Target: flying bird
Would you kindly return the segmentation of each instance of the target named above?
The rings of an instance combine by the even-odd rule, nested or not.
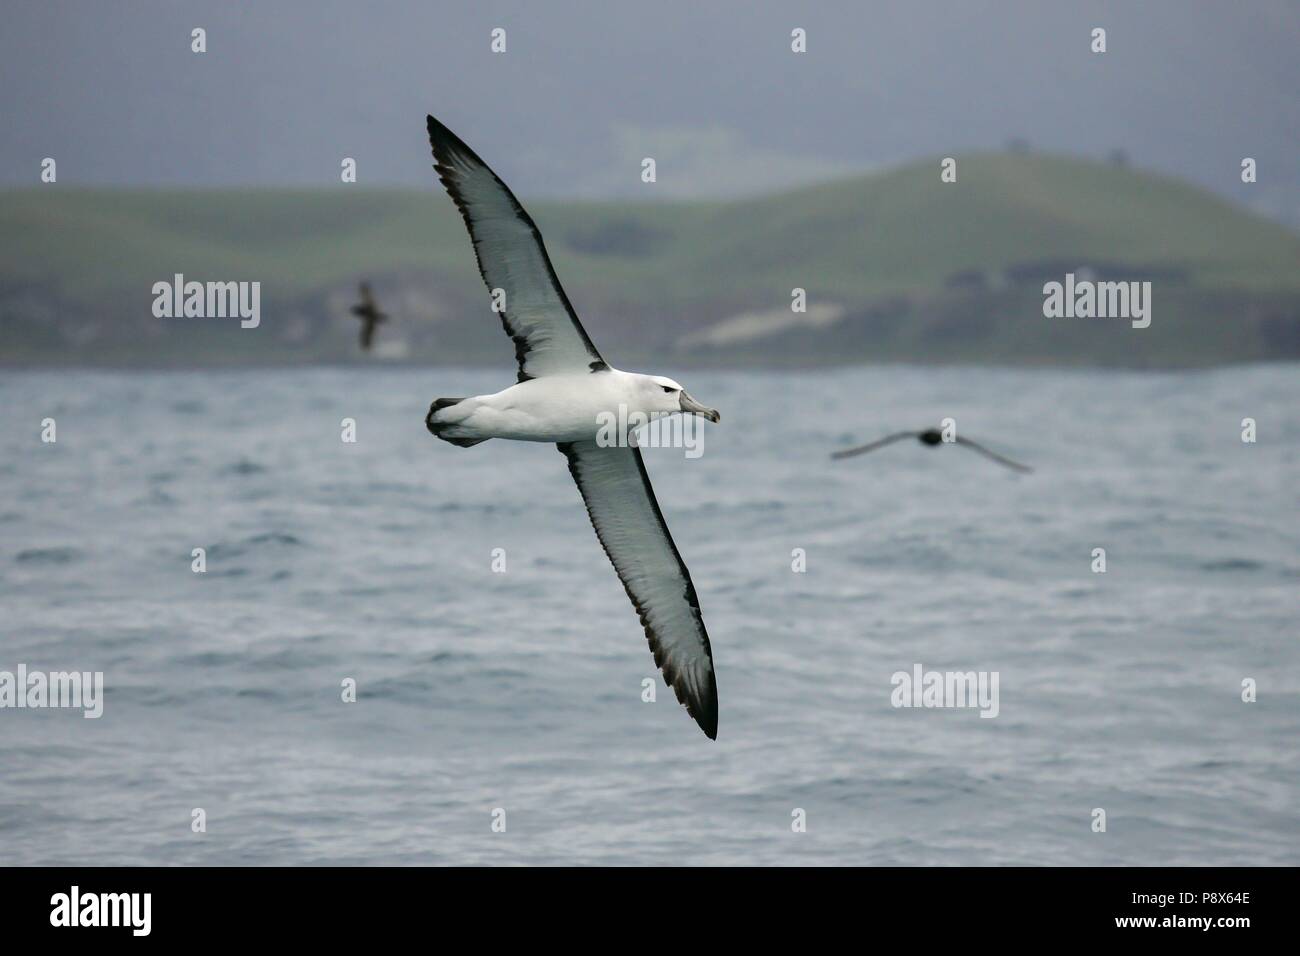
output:
[[[368,283],[363,281],[359,288],[360,302],[352,307],[350,311],[361,320],[360,341],[361,349],[369,351],[372,345],[375,329],[377,325],[387,320],[388,316],[379,310],[377,306]]]
[[[843,459],[866,453],[907,438],[917,438],[923,445],[936,446],[943,442],[941,431],[935,427],[920,431],[909,431],[897,432],[875,441],[864,445],[836,452],[830,456],[834,459]],[[1030,473],[1034,469],[996,453],[976,442],[958,435],[955,439],[955,443],[969,448],[1007,467],[1022,473]]]
[[[699,415],[717,424],[720,413],[697,402],[680,384],[667,377],[620,371],[606,362],[585,331],[554,271],[537,226],[502,180],[461,140],[432,116],[426,119],[437,175],[465,220],[481,274],[514,347],[518,366],[517,383],[493,394],[434,400],[426,416],[426,427],[435,437],[465,448],[496,438],[554,443],[566,459],[599,540],[639,616],[658,667],[680,701],[708,737],[717,739],[718,697],[710,643],[691,576],[674,543],[655,496],[640,451],[633,442],[598,442],[602,419],[629,420],[633,411],[648,417],[677,412]]]

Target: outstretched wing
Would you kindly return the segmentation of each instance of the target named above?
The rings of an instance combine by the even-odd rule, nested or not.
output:
[[[1022,473],[1029,473],[1033,471],[1031,467],[1021,464],[994,452],[974,441],[958,435],[955,442],[966,446],[1005,466]]]
[[[872,451],[905,438],[915,438],[918,433],[905,431],[895,433],[873,442],[860,446],[832,453],[831,458],[840,459],[851,457]]]
[[[678,552],[657,503],[639,448],[631,447],[600,447],[591,440],[559,444],[581,493],[596,534],[639,615],[656,663],[678,698],[708,737],[717,739],[718,698],[710,644],[689,572]]]
[[[481,274],[489,290],[502,289],[505,305],[500,314],[505,330],[515,343],[520,381],[547,375],[603,370],[608,367],[581,326],[552,267],[538,228],[505,184],[468,146],[432,116],[427,116],[427,128],[439,177],[461,212],[470,235]]]

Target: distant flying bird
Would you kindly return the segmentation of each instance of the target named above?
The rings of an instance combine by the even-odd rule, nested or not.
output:
[[[836,452],[830,456],[834,459],[848,458],[869,452],[906,438],[917,438],[922,444],[933,446],[943,443],[941,431],[935,427],[920,431],[905,431],[895,433],[868,444]],[[970,448],[1007,467],[1023,473],[1030,473],[1033,469],[996,453],[974,441],[957,435],[954,443]]]
[[[360,302],[349,310],[363,322],[360,332],[360,345],[363,350],[370,350],[372,343],[376,326],[388,319],[387,314],[379,311],[368,283],[362,281],[359,288]]]
[[[610,419],[626,423],[635,412],[647,416],[683,412],[718,422],[720,413],[697,402],[676,382],[666,377],[618,371],[604,360],[581,325],[553,269],[538,228],[509,189],[474,152],[431,115],[426,121],[437,173],[465,221],[484,282],[502,304],[500,318],[515,347],[519,383],[494,394],[434,400],[426,417],[426,428],[438,438],[466,448],[494,438],[556,443],[579,489],[598,538],[639,615],[656,663],[678,698],[708,737],[717,738],[718,698],[711,649],[693,582],[664,521],[638,448],[619,435],[619,447],[597,438]],[[530,478],[518,475],[515,492],[526,502],[530,494]]]

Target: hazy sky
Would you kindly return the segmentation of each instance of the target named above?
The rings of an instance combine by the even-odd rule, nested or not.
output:
[[[422,116],[431,111],[466,139],[523,195],[660,196],[753,192],[911,158],[999,147],[1017,136],[1038,149],[1098,156],[1122,147],[1135,165],[1168,170],[1240,199],[1300,218],[1300,7],[1298,0],[1146,0],[1104,4],[1046,0],[775,3],[747,0],[731,2],[384,2],[49,0],[7,5],[0,34],[0,183],[36,184],[42,157],[56,157],[60,184],[338,184],[340,158],[356,157],[361,182],[432,186]],[[652,194],[639,182],[640,157],[658,160],[659,187]],[[1250,189],[1239,184],[1240,160],[1256,157],[1261,182]],[[1090,52],[1090,30],[1106,27],[1108,53]],[[791,53],[790,30],[807,29],[808,53]],[[193,27],[206,28],[208,52],[190,52]],[[490,52],[490,30],[506,29],[507,53]]]

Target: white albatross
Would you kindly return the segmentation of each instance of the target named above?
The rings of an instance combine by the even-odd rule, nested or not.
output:
[[[499,301],[503,292],[502,326],[515,344],[519,382],[495,394],[434,400],[425,420],[427,429],[440,439],[466,448],[494,438],[556,443],[567,460],[599,540],[638,613],[656,663],[681,702],[709,738],[717,739],[718,700],[711,648],[690,574],[674,543],[657,502],[639,449],[596,442],[606,412],[619,421],[676,412],[700,415],[716,423],[720,413],[695,401],[678,383],[665,377],[617,371],[602,358],[580,323],[550,263],[538,228],[507,187],[468,146],[430,115],[426,124],[439,177],[464,218],[484,282]]]

